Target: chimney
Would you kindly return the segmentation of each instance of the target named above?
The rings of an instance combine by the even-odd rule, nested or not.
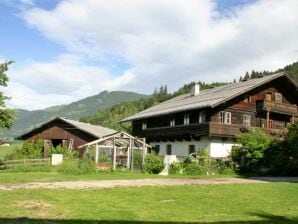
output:
[[[191,96],[198,96],[200,92],[200,85],[198,84],[196,84],[192,87],[191,92]]]

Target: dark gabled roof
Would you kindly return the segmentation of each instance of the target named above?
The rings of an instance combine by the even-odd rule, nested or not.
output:
[[[36,131],[36,130],[41,128],[45,126],[55,120],[59,120],[63,121],[68,124],[84,132],[97,138],[102,138],[100,137],[104,136],[118,132],[115,130],[111,129],[97,125],[94,125],[77,121],[60,117],[55,117],[49,121],[41,124],[40,125],[25,133],[18,137],[17,138],[17,139],[21,139],[32,132]]]
[[[181,95],[149,108],[141,112],[122,120],[121,122],[125,122],[135,120],[156,116],[168,114],[176,112],[185,111],[195,109],[206,108],[208,107],[213,108],[225,102],[256,88],[281,77],[286,77],[298,88],[296,82],[286,74],[282,72],[256,79],[252,79],[247,81],[235,83],[230,84],[210,89],[203,90],[196,96],[191,96],[191,93]]]

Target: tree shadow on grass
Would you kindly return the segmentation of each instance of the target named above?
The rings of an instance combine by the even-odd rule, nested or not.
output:
[[[20,223],[25,224],[99,224],[103,223],[110,224],[117,224],[115,223],[124,224],[140,224],[138,223],[147,224],[177,224],[181,223],[198,224],[227,224],[231,223],[232,224],[298,224],[298,217],[292,218],[288,218],[283,216],[279,216],[268,214],[251,214],[254,216],[262,219],[263,220],[231,221],[205,222],[184,222],[178,221],[180,222],[170,221],[144,221],[122,220],[91,220],[69,219],[65,220],[59,219],[38,219],[22,217],[20,218],[0,218],[0,224],[16,224]]]

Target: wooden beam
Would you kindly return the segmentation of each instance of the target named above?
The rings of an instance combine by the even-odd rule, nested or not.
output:
[[[115,136],[113,139],[113,170],[116,170],[116,149],[115,140]]]
[[[270,116],[270,112],[271,111],[267,110],[266,119],[266,128],[269,129]]]
[[[99,152],[99,147],[100,146],[96,145],[95,150],[95,164],[99,163],[98,162]]]

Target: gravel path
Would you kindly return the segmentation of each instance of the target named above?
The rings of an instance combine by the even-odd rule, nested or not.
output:
[[[10,190],[21,189],[61,189],[86,189],[90,188],[95,189],[111,188],[116,187],[130,187],[153,186],[162,186],[185,185],[206,185],[229,184],[235,184],[258,183],[281,182],[298,182],[298,177],[288,178],[275,178],[270,177],[266,178],[252,178],[248,179],[240,178],[223,178],[189,179],[147,179],[125,180],[112,180],[90,181],[77,181],[55,182],[33,182],[29,183],[9,184],[0,184],[0,190],[6,191]]]

